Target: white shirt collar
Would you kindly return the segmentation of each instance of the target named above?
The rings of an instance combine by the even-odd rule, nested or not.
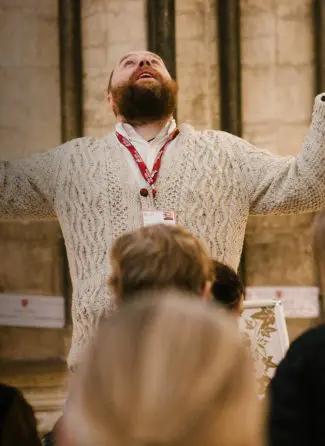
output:
[[[122,123],[118,122],[115,127],[115,130],[131,141],[142,143],[148,143],[148,142],[141,137],[134,129],[130,124],[126,123]],[[174,120],[173,118],[169,121],[168,121],[155,138],[150,143],[156,143],[165,139],[175,130],[176,126],[175,118]]]

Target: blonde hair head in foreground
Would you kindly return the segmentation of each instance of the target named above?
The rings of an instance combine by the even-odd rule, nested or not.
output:
[[[166,296],[162,299],[153,299],[149,296],[125,305],[122,310],[101,323],[96,337],[90,347],[86,359],[76,377],[75,387],[67,415],[68,424],[77,446],[259,446],[259,419],[251,365],[236,326],[227,314],[213,305],[199,300]]]

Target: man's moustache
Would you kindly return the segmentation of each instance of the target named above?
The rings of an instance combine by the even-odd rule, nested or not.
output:
[[[149,74],[155,79],[159,81],[161,81],[161,76],[154,70],[150,69],[146,68],[148,69],[140,69],[133,73],[133,74],[130,80],[133,82],[137,81],[139,78],[143,73],[147,73]]]

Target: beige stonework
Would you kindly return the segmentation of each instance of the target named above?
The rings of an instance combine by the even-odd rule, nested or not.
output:
[[[11,160],[22,157],[54,147],[61,142],[60,111],[58,6],[57,0],[0,0],[0,160]],[[66,392],[66,367],[64,362],[70,343],[71,329],[44,329],[34,328],[0,327],[0,381],[18,386],[24,393],[36,412],[41,432],[48,431],[61,414]],[[48,295],[62,295],[63,247],[61,232],[56,222],[0,221],[0,292],[6,292]]]
[[[176,0],[176,46],[177,78],[179,86],[178,105],[178,121],[192,124],[198,129],[217,129],[219,125],[219,75],[218,56],[216,10],[216,0]]]
[[[82,32],[84,73],[83,77],[84,97],[84,134],[99,136],[108,133],[114,126],[115,118],[107,103],[107,87],[109,75],[118,59],[128,52],[134,50],[143,49],[147,47],[146,41],[145,0],[98,0],[90,0],[82,2]]]
[[[243,136],[251,139],[254,143],[259,144],[250,137],[259,134],[258,138],[266,141],[265,147],[281,155],[297,154],[300,144],[296,145],[296,138],[290,139],[299,126],[305,132],[310,121],[315,88],[314,81],[314,58],[312,18],[312,0],[289,2],[278,0],[271,2],[245,1],[241,0],[242,59]],[[295,130],[288,133],[285,139],[283,135],[283,127],[286,123],[295,126]],[[297,6],[292,8],[288,6],[293,3]],[[258,8],[259,3],[263,3],[263,7]]]
[[[0,1],[0,85],[1,91],[0,114],[0,139],[1,143],[0,160],[19,157],[53,147],[60,142],[60,118],[59,73],[58,35],[57,20],[57,1],[34,2],[30,1]]]
[[[266,148],[279,155],[296,155],[299,150],[310,121],[315,88],[314,81],[314,60],[312,14],[312,0],[298,0],[294,2],[287,0],[263,1],[241,0],[242,55],[243,127],[243,136],[258,146]],[[248,285],[314,285],[316,280],[311,243],[311,215],[299,216],[251,218],[247,229],[246,244],[246,276]],[[289,336],[294,338],[314,321],[307,320],[288,320]]]
[[[0,160],[9,160],[21,157],[57,146],[61,137],[60,122],[58,22],[58,5],[56,0],[36,1],[10,1],[0,0],[0,88],[1,92],[0,113]],[[8,222],[0,222],[0,291],[47,295],[62,295],[63,288],[62,279],[63,262],[62,253],[62,235],[56,222]],[[29,328],[0,327],[0,356],[2,360],[33,359],[46,359],[50,357],[65,357],[70,330],[45,330]]]
[[[123,0],[123,8],[120,1],[116,0],[108,2],[104,0],[93,0],[82,3],[82,25],[84,80],[84,133],[88,135],[104,135],[114,127],[115,118],[107,105],[106,96],[106,91],[109,74],[115,63],[123,54],[133,50],[147,48],[146,31],[146,2],[142,0]],[[216,13],[216,0],[176,0],[176,29],[177,77],[180,89],[178,107],[178,121],[183,122],[189,122],[199,128],[218,128],[219,122],[219,88]]]
[[[61,232],[56,222],[1,222],[0,227],[0,256],[3,260],[0,265],[0,291],[11,293],[22,293],[40,295],[62,295],[64,287],[63,280],[63,242]],[[0,327],[0,357],[7,360],[22,359],[29,359],[65,358],[67,352],[66,337],[70,335],[70,330],[6,327]]]

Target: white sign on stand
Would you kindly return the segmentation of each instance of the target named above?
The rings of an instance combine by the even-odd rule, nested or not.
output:
[[[277,287],[271,286],[263,286],[259,287],[246,287],[246,298],[248,301],[253,300],[271,300],[275,299],[281,301],[283,305],[285,316],[288,318],[318,318],[320,310],[319,305],[319,289],[316,287],[289,287],[281,286]]]
[[[0,325],[11,326],[50,328],[63,328],[65,324],[65,309],[64,298],[61,296],[38,296],[18,294],[0,294]]]

